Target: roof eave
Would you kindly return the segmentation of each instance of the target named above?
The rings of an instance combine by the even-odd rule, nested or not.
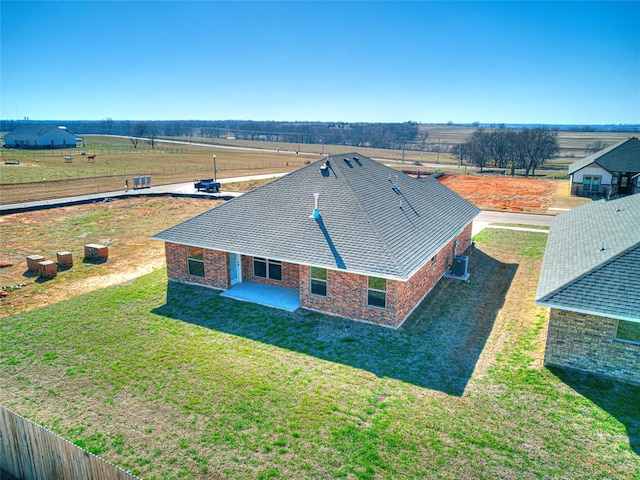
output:
[[[268,256],[269,259],[292,264],[313,267],[324,268],[328,270],[347,273],[357,275],[372,276],[389,280],[407,282],[413,274],[407,277],[386,274],[378,272],[336,268],[330,265],[315,264],[303,262],[294,259],[274,256]],[[167,239],[155,235],[150,237],[153,240],[161,241],[181,245],[219,251],[227,253],[231,253],[253,257],[265,257],[265,255],[260,253],[233,250],[221,248],[212,249],[211,246],[201,244],[180,242],[175,240]]]
[[[621,315],[602,312],[593,310],[570,307],[549,302],[541,300],[535,301],[535,305],[543,307],[553,308],[555,309],[596,316],[609,318],[633,322],[640,323],[640,317],[632,317],[625,315]]]

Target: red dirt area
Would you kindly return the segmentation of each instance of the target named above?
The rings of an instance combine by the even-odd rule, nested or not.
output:
[[[438,179],[439,181],[481,209],[540,213],[544,213],[553,203],[556,187],[553,182],[541,179],[518,178],[499,176],[465,175],[447,175]]]

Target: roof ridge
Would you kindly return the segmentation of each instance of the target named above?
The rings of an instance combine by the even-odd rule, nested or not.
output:
[[[634,141],[638,141],[638,138],[634,136],[635,137],[630,137],[623,141],[613,145],[595,154],[594,161],[597,164],[606,169],[604,166],[599,163],[599,161],[604,160],[606,156],[610,154],[612,151],[616,150],[626,144]]]
[[[640,239],[639,241],[631,245],[617,254],[602,261],[578,276],[567,281],[536,301],[544,302],[572,285],[577,283],[586,277],[599,270],[607,266],[621,257],[636,249],[640,249]]]
[[[605,166],[598,162],[606,158],[610,153],[626,144],[630,142],[638,141],[638,137],[632,136],[626,139],[584,157],[575,161],[569,165],[568,170],[570,174],[574,173],[594,163],[606,170],[609,171]]]
[[[372,227],[373,231],[380,242],[385,248],[386,252],[392,259],[395,271],[405,273],[397,256],[394,252],[390,245],[381,233],[377,224],[373,220],[362,203],[359,196],[355,193],[351,184],[344,179],[340,178],[341,182],[348,186],[349,190],[367,221]],[[369,157],[365,157],[370,161],[383,166],[386,166]],[[346,154],[334,155],[337,157],[343,156]],[[357,154],[357,152],[353,152],[353,154]],[[346,155],[352,154],[350,152]],[[334,154],[330,157],[333,158]]]

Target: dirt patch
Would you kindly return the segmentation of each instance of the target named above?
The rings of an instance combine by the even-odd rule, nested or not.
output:
[[[553,203],[557,187],[552,181],[542,179],[516,178],[500,176],[466,175],[448,175],[439,179],[444,184],[481,209],[539,213],[546,213],[548,209]]]
[[[166,198],[134,198],[105,203],[97,203],[7,215],[0,217],[0,228],[2,232],[0,243],[1,261],[14,264],[0,270],[0,285],[9,295],[0,298],[0,317],[54,303],[90,291],[125,282],[164,266],[164,243],[150,239],[153,234],[213,207],[222,202],[205,199]],[[49,260],[57,260],[56,252],[69,251],[73,257],[73,267],[59,271],[56,277],[46,281],[27,271],[26,256],[39,254]],[[103,263],[84,262],[84,244],[104,244],[109,246],[109,259]]]

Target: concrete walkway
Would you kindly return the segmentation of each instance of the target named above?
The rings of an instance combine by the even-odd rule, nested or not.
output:
[[[292,312],[300,308],[299,291],[276,286],[250,282],[242,282],[219,294],[224,297],[232,298],[237,300],[259,304],[265,306],[284,310]]]

